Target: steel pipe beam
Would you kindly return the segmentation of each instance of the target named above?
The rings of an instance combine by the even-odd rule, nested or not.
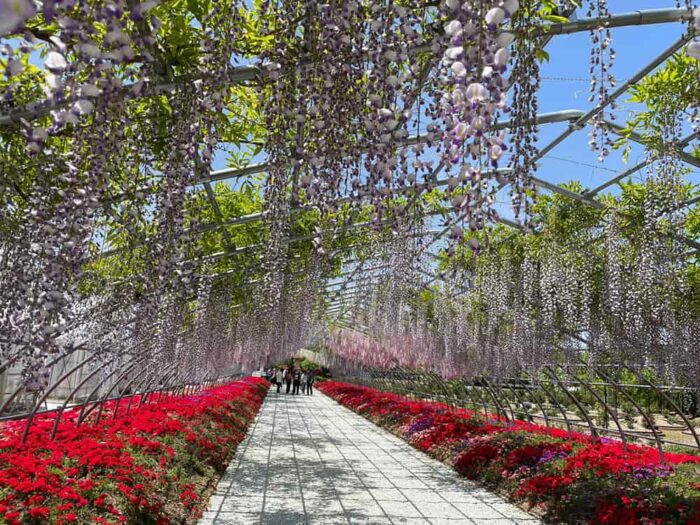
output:
[[[692,10],[685,8],[671,8],[669,9],[663,9],[641,10],[631,12],[612,15],[605,20],[605,28],[613,28],[629,26],[638,26],[671,23],[693,20]],[[601,22],[600,18],[583,18],[575,21],[560,23],[554,23],[542,29],[539,33],[546,35],[564,35],[593,30],[600,26]]]
[[[697,136],[697,132],[695,132],[677,142],[676,146],[678,149],[678,155],[681,160],[696,167],[700,167],[700,159],[684,151],[684,148]],[[621,125],[606,119],[604,122],[605,125],[618,135],[622,136],[626,136],[632,141],[641,145],[646,145],[644,137],[633,131],[627,132],[625,127]]]
[[[194,183],[198,184],[202,184],[206,182],[215,182],[235,178],[247,177],[251,175],[263,173],[269,170],[271,165],[267,163],[260,163],[241,168],[229,168],[220,170],[212,171],[208,177],[202,177]],[[541,114],[536,117],[535,122],[539,124],[560,123],[575,120],[581,117],[584,113],[579,110],[562,110],[564,111],[550,112]],[[427,134],[419,134],[409,137],[399,145],[402,147],[406,147],[425,142],[427,141]],[[498,122],[490,129],[493,131],[503,130],[510,126],[512,120],[503,120]],[[288,167],[293,166],[289,163]]]
[[[631,175],[639,171],[654,161],[653,157],[647,159],[624,171],[595,188],[583,193],[584,196],[590,198],[595,196],[603,190],[621,181]],[[699,132],[696,131],[690,134],[678,142],[677,145],[681,150],[687,146],[697,137]],[[694,165],[698,165],[699,161],[685,152],[683,152],[684,154],[681,159]],[[693,158],[693,162],[688,161],[688,157]]]
[[[62,104],[58,105],[47,104],[48,101],[40,101],[36,103],[28,104],[21,108],[4,115],[0,115],[0,127],[14,125],[19,123],[23,119],[30,121],[39,118],[48,114],[53,110],[59,107],[64,107],[74,102],[78,99],[74,96],[66,99]],[[144,82],[144,86],[142,90],[142,94],[135,98],[140,98],[170,92],[178,88],[182,84],[195,81],[197,79],[186,77],[180,77],[171,82],[166,83]],[[261,70],[255,66],[246,65],[242,66],[234,67],[229,74],[229,81],[231,85],[234,85],[253,80],[259,77]],[[129,92],[132,86],[126,86],[121,90],[125,94]]]

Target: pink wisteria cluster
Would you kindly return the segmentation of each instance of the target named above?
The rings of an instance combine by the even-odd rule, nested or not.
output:
[[[366,366],[380,368],[390,368],[395,365],[409,368],[430,369],[437,367],[441,373],[451,376],[459,375],[462,370],[457,367],[458,363],[439,358],[438,354],[440,350],[434,337],[430,334],[428,329],[422,330],[418,327],[413,326],[394,330],[386,329],[381,337],[373,331],[374,337],[369,337],[357,331],[348,329],[340,329],[332,333],[328,342],[331,353],[345,362],[358,366]],[[336,361],[334,366],[339,368],[341,361]]]

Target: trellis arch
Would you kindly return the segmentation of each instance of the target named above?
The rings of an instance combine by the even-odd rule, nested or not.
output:
[[[168,42],[150,18],[138,24],[95,7],[94,17],[110,28],[99,43],[89,19],[59,6],[56,13],[37,13],[32,5],[3,36],[3,101],[0,107],[3,179],[0,212],[8,226],[0,229],[0,299],[7,308],[0,318],[0,421],[26,418],[25,439],[40,414],[56,413],[52,438],[65,411],[78,410],[77,424],[99,421],[112,401],[114,411],[202,389],[286,358],[304,345],[332,350],[331,363],[355,380],[398,392],[438,399],[513,421],[523,414],[547,425],[656,446],[700,447],[698,425],[674,395],[682,395],[697,407],[698,314],[691,309],[685,272],[696,265],[700,242],[686,218],[697,209],[699,195],[681,191],[686,168],[698,169],[697,122],[679,123],[659,150],[646,134],[608,119],[613,104],[672,60],[697,55],[697,7],[692,1],[663,9],[613,13],[594,0],[590,17],[569,2],[484,1],[463,9],[454,2],[286,2],[261,8],[259,25],[246,34],[242,17],[249,5],[223,2],[188,27],[202,42],[195,61],[183,66],[167,57]],[[615,86],[603,75],[593,76],[604,87],[591,107],[537,113],[529,77],[539,67],[533,57],[561,35],[588,32],[603,39],[618,27],[676,26],[678,38],[631,77]],[[558,185],[537,164],[557,146],[588,129],[599,139],[609,133],[647,149],[644,159],[592,188]],[[529,244],[499,256],[498,247],[550,236],[546,211],[527,218],[535,194],[560,200],[580,213],[602,213],[578,246],[549,245],[553,256],[536,258]],[[645,189],[654,195],[645,204],[667,220],[636,216],[604,191],[661,162]],[[239,147],[228,168],[213,169],[217,144],[253,142],[261,135],[260,150],[246,159]],[[83,31],[83,41],[66,28],[39,30],[37,23],[54,15],[70,19]],[[586,257],[603,299],[592,306],[594,293],[582,291]],[[566,126],[550,143],[534,145],[538,127]],[[497,214],[494,201],[510,190],[517,212]],[[473,47],[458,43],[471,23],[476,28]],[[471,254],[501,266],[490,274]],[[647,392],[659,407],[641,406],[639,392]],[[256,58],[238,45],[246,40],[258,45]],[[661,410],[681,422],[657,425]],[[613,280],[615,271],[636,280],[630,285]],[[671,254],[663,260],[647,261],[666,249]],[[595,43],[594,50],[603,61],[606,49]],[[662,305],[653,295],[669,288]],[[557,295],[557,278],[568,280]],[[648,264],[645,275],[633,263]],[[589,319],[561,320],[571,314]],[[697,112],[697,99],[686,109]]]

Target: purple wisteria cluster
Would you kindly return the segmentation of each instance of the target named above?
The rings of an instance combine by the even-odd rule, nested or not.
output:
[[[609,130],[605,123],[607,112],[604,107],[608,104],[609,90],[616,86],[616,80],[612,72],[612,68],[615,58],[615,52],[612,46],[612,35],[607,23],[610,16],[607,0],[589,0],[587,13],[588,17],[594,17],[599,20],[599,25],[590,31],[591,41],[591,48],[589,72],[591,77],[591,84],[589,90],[589,102],[594,102],[601,109],[591,121],[592,127],[589,143],[593,151],[598,152],[598,159],[601,161],[610,154],[613,142],[609,135]],[[610,102],[613,111],[616,106],[614,101]],[[615,115],[612,111],[608,117],[615,119]]]
[[[446,2],[445,9],[448,21],[444,28],[445,50],[439,70],[435,118],[435,123],[430,131],[437,134],[442,163],[448,166],[449,181],[447,195],[455,212],[472,231],[480,230],[490,221],[498,218],[493,206],[496,193],[502,186],[494,171],[505,150],[504,133],[493,134],[488,131],[498,115],[506,111],[507,82],[504,76],[510,59],[509,45],[514,41],[514,34],[503,30],[502,26],[519,8],[519,0],[509,0],[505,2]],[[463,235],[462,227],[455,225],[450,236],[459,241]]]
[[[700,41],[697,39],[695,39],[689,43],[686,49],[688,56],[692,57],[696,59],[700,60]],[[700,31],[700,7],[698,7],[693,10],[693,29],[696,31]]]
[[[183,331],[183,316],[196,297],[203,272],[197,261],[192,235],[197,219],[191,189],[196,179],[209,172],[219,138],[220,118],[227,100],[236,42],[242,23],[240,5],[215,1],[198,22],[201,36],[193,65],[194,78],[176,79],[177,71],[166,56],[162,39],[167,34],[158,15],[158,1],[84,3],[67,0],[37,4],[24,0],[0,2],[4,86],[0,112],[7,115],[9,156],[4,159],[0,213],[12,232],[2,239],[0,339],[0,368],[20,367],[23,385],[29,390],[45,388],[53,365],[78,350],[87,350],[107,367],[136,361],[154,377],[162,371],[162,363],[181,363],[191,357],[189,332],[210,331],[214,320]],[[103,266],[123,263],[103,260],[105,248],[112,253],[128,252],[128,279],[103,278]],[[191,361],[188,374],[201,378],[221,370],[221,356]]]
[[[447,203],[455,216],[476,231],[495,218],[495,194],[506,182],[495,177],[493,170],[506,149],[503,133],[493,134],[489,130],[498,115],[506,111],[507,82],[505,77],[513,35],[503,30],[520,7],[518,0],[472,2],[445,1],[434,7],[418,1],[399,5],[391,2],[264,2],[262,9],[271,21],[268,28],[274,44],[260,59],[270,81],[270,100],[265,100],[267,144],[273,170],[268,180],[267,200],[270,237],[269,266],[283,264],[284,230],[287,220],[284,207],[301,201],[326,213],[336,211],[345,203],[353,208],[372,204],[372,221],[382,225],[387,215],[393,223],[418,214],[417,195],[433,188],[439,171],[445,166],[449,177]],[[431,145],[437,147],[440,166],[433,165]],[[462,227],[456,224],[451,233],[456,240],[462,236]],[[292,199],[287,199],[286,186],[291,185]],[[280,290],[279,280],[270,287]]]

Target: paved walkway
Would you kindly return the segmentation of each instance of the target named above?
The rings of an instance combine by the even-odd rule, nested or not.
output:
[[[451,469],[412,448],[401,440],[317,392],[312,397],[277,394],[271,390],[258,417],[211,499],[200,525],[258,524],[303,525],[365,524],[370,525],[396,524],[537,525],[539,521],[509,503],[462,478]]]

